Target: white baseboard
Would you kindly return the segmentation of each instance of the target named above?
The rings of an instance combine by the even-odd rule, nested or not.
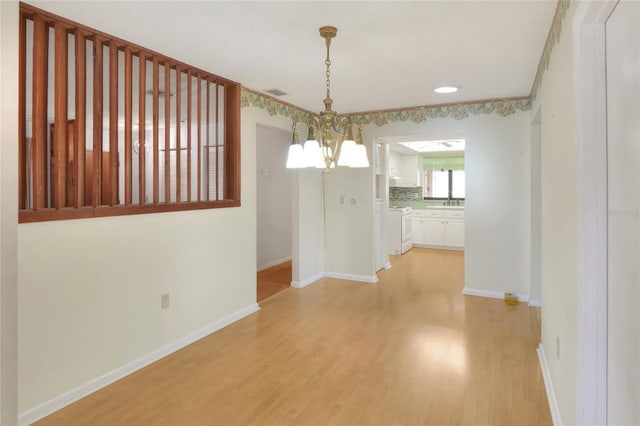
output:
[[[528,302],[528,306],[533,307],[541,307],[542,305],[541,301],[539,300],[530,299]]]
[[[22,426],[27,426],[68,405],[118,380],[178,350],[259,310],[258,304],[254,303],[213,323],[185,336],[133,361],[95,378],[84,384],[37,406],[19,415],[18,424]]]
[[[292,260],[291,256],[283,258],[282,258],[258,267],[257,272],[267,269]]]
[[[392,268],[392,264],[389,262],[388,262],[384,265],[384,269],[388,270]]]
[[[562,426],[562,422],[559,409],[550,375],[545,353],[542,343],[540,343],[537,352],[548,400],[550,411],[552,416],[553,426]]]
[[[464,295],[484,297],[504,300],[504,292],[496,291],[492,291],[482,290],[464,287],[462,292]],[[518,294],[518,302],[529,302],[529,296],[522,294]]]
[[[347,280],[363,282],[371,283],[375,283],[378,281],[378,277],[376,275],[370,276],[359,275],[339,273],[327,272],[326,275],[327,277]]]
[[[291,286],[295,288],[302,288],[307,286],[325,277],[325,272],[321,272],[317,274],[307,278],[301,281],[291,281]]]

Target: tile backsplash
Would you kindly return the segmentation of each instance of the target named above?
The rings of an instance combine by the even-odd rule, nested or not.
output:
[[[422,187],[390,187],[389,190],[390,201],[417,201],[423,199],[423,192]]]

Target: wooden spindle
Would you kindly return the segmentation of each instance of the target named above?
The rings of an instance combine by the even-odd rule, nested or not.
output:
[[[118,183],[119,171],[118,144],[118,48],[114,41],[110,41],[109,46],[109,165],[110,169],[109,178],[110,198],[108,201],[111,206],[119,204],[119,187]]]
[[[187,72],[187,140],[187,201],[191,203],[192,195],[191,184],[192,178],[191,174],[192,166],[191,168],[192,154],[191,132],[192,122],[192,117],[191,113],[192,109],[192,75],[190,69]]]
[[[79,30],[75,30],[75,56],[76,60],[75,69],[75,108],[76,112],[75,127],[75,144],[76,152],[74,165],[75,187],[75,207],[80,207],[85,205],[85,192],[86,126],[86,42],[85,35]]]
[[[19,87],[18,110],[19,117],[18,130],[19,173],[19,209],[25,209],[27,204],[26,200],[27,192],[27,178],[26,167],[27,157],[26,153],[27,151],[26,147],[27,143],[26,138],[26,49],[26,17],[20,13],[19,28]]]
[[[201,111],[202,107],[201,92],[201,80],[200,75],[196,75],[197,81],[197,201],[201,201],[202,197],[201,177],[202,173],[201,168],[201,147],[202,143],[201,134]]]
[[[218,93],[219,86],[216,81],[215,86],[215,165],[216,163],[215,172],[215,200],[220,200],[219,187],[219,177],[220,173],[219,166],[219,152],[220,148],[219,141],[219,124],[218,120],[219,106],[219,91]]]
[[[132,54],[130,46],[126,46],[124,50],[124,138],[124,160],[125,164],[124,177],[125,205],[130,205],[132,202],[132,119]]]
[[[210,198],[210,142],[210,89],[210,82],[206,79],[206,96],[206,143],[205,160],[206,164],[205,171],[206,178],[205,187],[206,195],[205,199],[209,202]]]
[[[59,208],[66,207],[66,192],[67,146],[68,142],[67,137],[68,108],[67,104],[68,90],[68,80],[67,76],[68,64],[68,39],[66,29],[61,23],[54,24],[55,54],[55,82],[54,95],[55,99],[54,110],[54,129],[53,148],[54,164],[52,188],[53,202],[55,208]]]
[[[138,138],[138,182],[139,204],[141,205],[145,204],[146,190],[146,163],[145,161],[146,151],[145,141],[146,135],[146,58],[144,52],[139,52],[138,56],[139,60],[139,94],[138,101],[139,116],[138,123],[139,127]]]
[[[153,203],[158,205],[159,199],[159,131],[159,63],[158,58],[154,56],[153,59]]]
[[[93,44],[94,46],[93,69],[93,186],[92,191],[93,195],[92,206],[96,207],[102,204],[102,163],[103,141],[103,77],[103,41],[95,35]]]
[[[181,202],[181,147],[180,135],[181,127],[181,69],[178,64],[176,67],[176,121],[175,119],[176,127],[176,132],[175,136],[176,142],[176,171],[175,175],[176,195],[175,202]]]
[[[33,84],[32,103],[33,107],[32,130],[33,198],[33,207],[36,210],[47,208],[47,180],[46,176],[47,166],[47,133],[48,71],[48,26],[41,16],[35,15],[33,21],[34,34],[33,59]]]
[[[165,129],[164,158],[164,202],[169,204],[171,191],[170,190],[170,129],[170,100],[171,96],[170,89],[170,66],[168,62],[165,62],[164,66],[165,72],[164,90],[165,104],[165,116],[164,125]]]

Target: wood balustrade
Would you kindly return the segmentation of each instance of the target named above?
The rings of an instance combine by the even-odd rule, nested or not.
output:
[[[128,42],[25,4],[20,4],[19,67],[19,221],[27,222],[240,206],[240,85],[236,83]]]

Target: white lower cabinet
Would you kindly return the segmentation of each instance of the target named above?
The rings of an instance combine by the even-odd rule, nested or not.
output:
[[[414,210],[414,215],[412,221],[412,241],[414,246],[433,247],[455,249],[460,250],[464,249],[464,210],[424,209],[426,210]]]

